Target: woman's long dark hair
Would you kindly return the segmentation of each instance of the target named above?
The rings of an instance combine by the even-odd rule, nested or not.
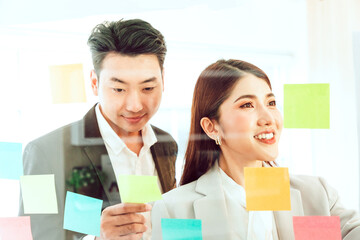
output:
[[[252,74],[257,77],[263,79],[268,84],[271,90],[271,85],[268,77],[262,70],[255,66],[244,61],[229,59],[231,60],[220,60],[207,67],[200,75],[195,86],[191,112],[191,122],[189,138],[185,156],[185,164],[183,174],[180,182],[180,186],[196,180],[210,169],[214,164],[220,155],[220,147],[216,145],[214,140],[210,139],[203,130],[200,124],[200,120],[204,117],[211,119],[219,120],[219,107],[230,95],[236,83],[247,74]]]

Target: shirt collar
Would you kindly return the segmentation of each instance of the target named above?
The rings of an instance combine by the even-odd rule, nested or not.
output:
[[[246,195],[245,190],[242,186],[237,183],[230,177],[218,166],[219,172],[220,172],[220,176],[222,180],[222,182],[224,189],[230,193],[231,193],[232,197],[233,197],[238,200],[243,207],[246,207]]]
[[[95,108],[96,117],[98,122],[101,135],[105,143],[113,150],[115,154],[119,154],[126,146],[122,139],[119,137],[111,127],[102,114],[100,110],[99,103]],[[149,148],[154,144],[157,142],[157,138],[150,124],[148,122],[141,131],[144,147]]]

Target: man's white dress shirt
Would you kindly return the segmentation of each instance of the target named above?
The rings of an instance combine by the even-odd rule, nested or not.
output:
[[[157,172],[155,166],[150,149],[150,147],[158,141],[152,128],[148,122],[141,131],[143,146],[140,151],[139,155],[131,151],[125,144],[119,136],[118,136],[105,119],[101,112],[98,104],[95,109],[97,119],[101,135],[104,141],[112,166],[116,177],[121,174],[124,175],[146,175],[157,176]],[[143,235],[143,239],[147,240],[151,239],[151,219],[150,212],[142,213],[146,220],[145,225],[149,228]],[[158,181],[159,188],[162,192],[161,183]],[[93,235],[91,238],[84,238],[84,240],[89,239],[94,239]]]

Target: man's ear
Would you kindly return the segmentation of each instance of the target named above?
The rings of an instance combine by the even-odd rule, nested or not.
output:
[[[162,79],[162,83],[163,89],[162,89],[164,93],[164,68],[161,73]]]
[[[93,93],[96,96],[98,96],[98,82],[97,73],[96,75],[94,68],[90,73],[91,85]]]
[[[207,117],[203,117],[200,121],[200,124],[205,133],[212,139],[215,140],[216,138],[219,134],[217,123],[215,120],[212,120]]]

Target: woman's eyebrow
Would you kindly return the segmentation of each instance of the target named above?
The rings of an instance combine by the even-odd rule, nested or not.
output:
[[[242,99],[247,98],[254,99],[257,97],[254,95],[243,95],[241,96],[234,101],[234,103]]]
[[[254,99],[257,98],[255,95],[251,95],[247,94],[248,95],[243,95],[236,99],[234,102],[235,103],[240,100],[246,98]],[[266,95],[266,98],[274,97],[276,96],[272,93],[270,93]]]
[[[267,98],[274,97],[276,96],[272,93],[268,93],[270,94],[267,94]]]

